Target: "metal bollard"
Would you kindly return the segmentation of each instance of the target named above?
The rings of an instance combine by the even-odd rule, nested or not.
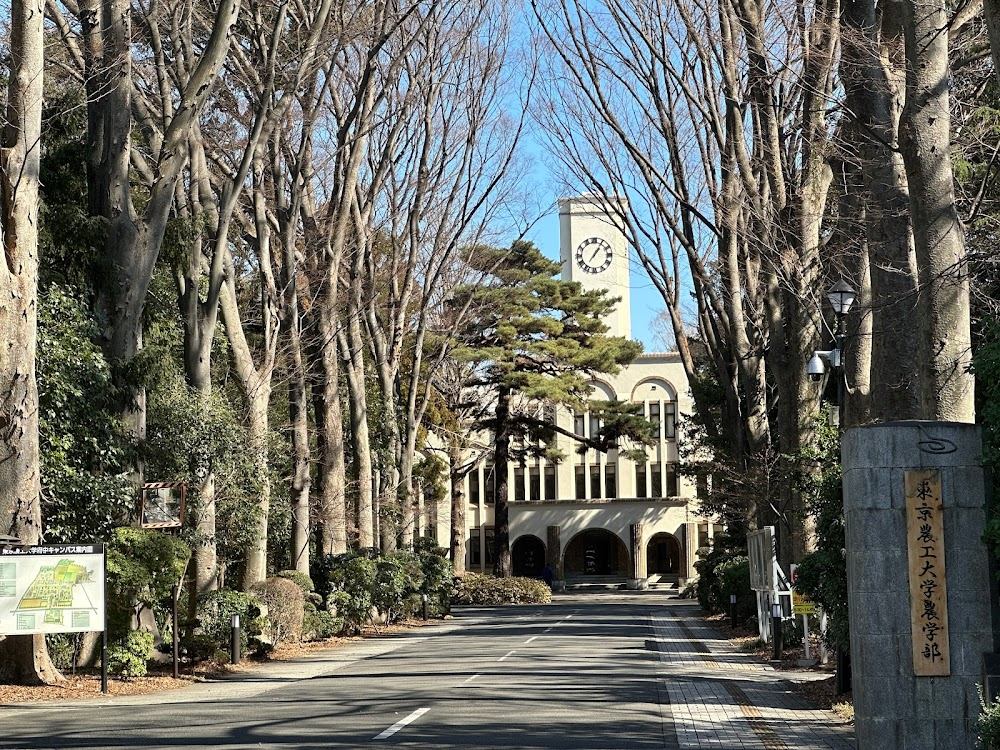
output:
[[[731,628],[735,629],[737,626],[737,594],[730,594],[730,610]]]
[[[231,627],[231,664],[239,664],[241,659],[241,646],[240,623],[239,615],[233,615]]]
[[[428,621],[428,596],[425,592],[422,596],[422,617],[424,621]]]
[[[772,637],[773,647],[772,662],[780,662],[782,657],[783,647],[782,618],[782,608],[780,603],[776,602],[771,604],[772,624]]]

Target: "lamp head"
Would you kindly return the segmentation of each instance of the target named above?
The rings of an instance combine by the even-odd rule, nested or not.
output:
[[[832,286],[826,295],[834,311],[839,315],[846,315],[852,306],[857,296],[856,291],[845,281],[841,279]]]

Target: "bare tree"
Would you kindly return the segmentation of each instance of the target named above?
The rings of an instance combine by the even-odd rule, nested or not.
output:
[[[738,463],[764,456],[775,439],[784,453],[794,453],[809,441],[818,394],[806,379],[803,365],[819,341],[823,222],[833,173],[829,161],[831,126],[826,113],[832,97],[839,28],[836,3],[818,0],[807,5],[778,2],[765,8],[754,0],[695,1],[666,4],[634,0],[609,0],[593,5],[537,0],[532,5],[550,49],[553,68],[550,104],[539,112],[554,148],[574,181],[603,197],[611,210],[618,206],[640,263],[659,291],[670,315],[681,359],[692,383],[700,374],[692,351],[681,280],[691,278],[699,333],[726,398],[721,416],[711,415],[695,393],[695,407],[710,436],[724,433]],[[780,556],[785,560],[797,556],[809,542],[802,532],[798,497],[788,487],[750,511],[752,521],[776,522],[782,528]]]

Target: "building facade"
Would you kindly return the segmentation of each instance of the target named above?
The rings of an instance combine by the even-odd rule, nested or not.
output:
[[[595,400],[619,399],[642,405],[644,415],[657,426],[657,443],[647,450],[647,461],[636,463],[612,450],[604,454],[591,449],[581,454],[572,440],[559,435],[559,448],[565,459],[552,464],[543,457],[531,457],[509,467],[509,524],[514,575],[540,576],[546,562],[551,564],[558,580],[584,580],[595,577],[623,579],[636,588],[651,582],[684,582],[693,577],[697,549],[707,546],[715,528],[696,514],[698,481],[679,474],[678,416],[692,412],[687,380],[677,352],[646,353],[616,375],[592,381]],[[560,200],[560,232],[562,277],[579,282],[586,289],[605,289],[622,300],[605,320],[612,335],[631,337],[629,251],[625,233],[596,198],[584,196]],[[492,463],[486,458],[466,478],[468,571],[491,571],[493,564],[493,494],[495,475]],[[597,434],[601,424],[589,414],[561,410],[554,415],[561,428],[589,437]]]

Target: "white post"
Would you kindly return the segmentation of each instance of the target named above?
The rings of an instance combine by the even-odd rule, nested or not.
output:
[[[827,615],[824,609],[821,614],[820,626],[822,638],[821,640],[820,657],[821,664],[827,664],[829,656],[827,651],[826,642],[827,620]]]
[[[809,637],[808,614],[802,614],[803,624],[803,629],[805,649],[805,659],[811,659],[811,655]]]

